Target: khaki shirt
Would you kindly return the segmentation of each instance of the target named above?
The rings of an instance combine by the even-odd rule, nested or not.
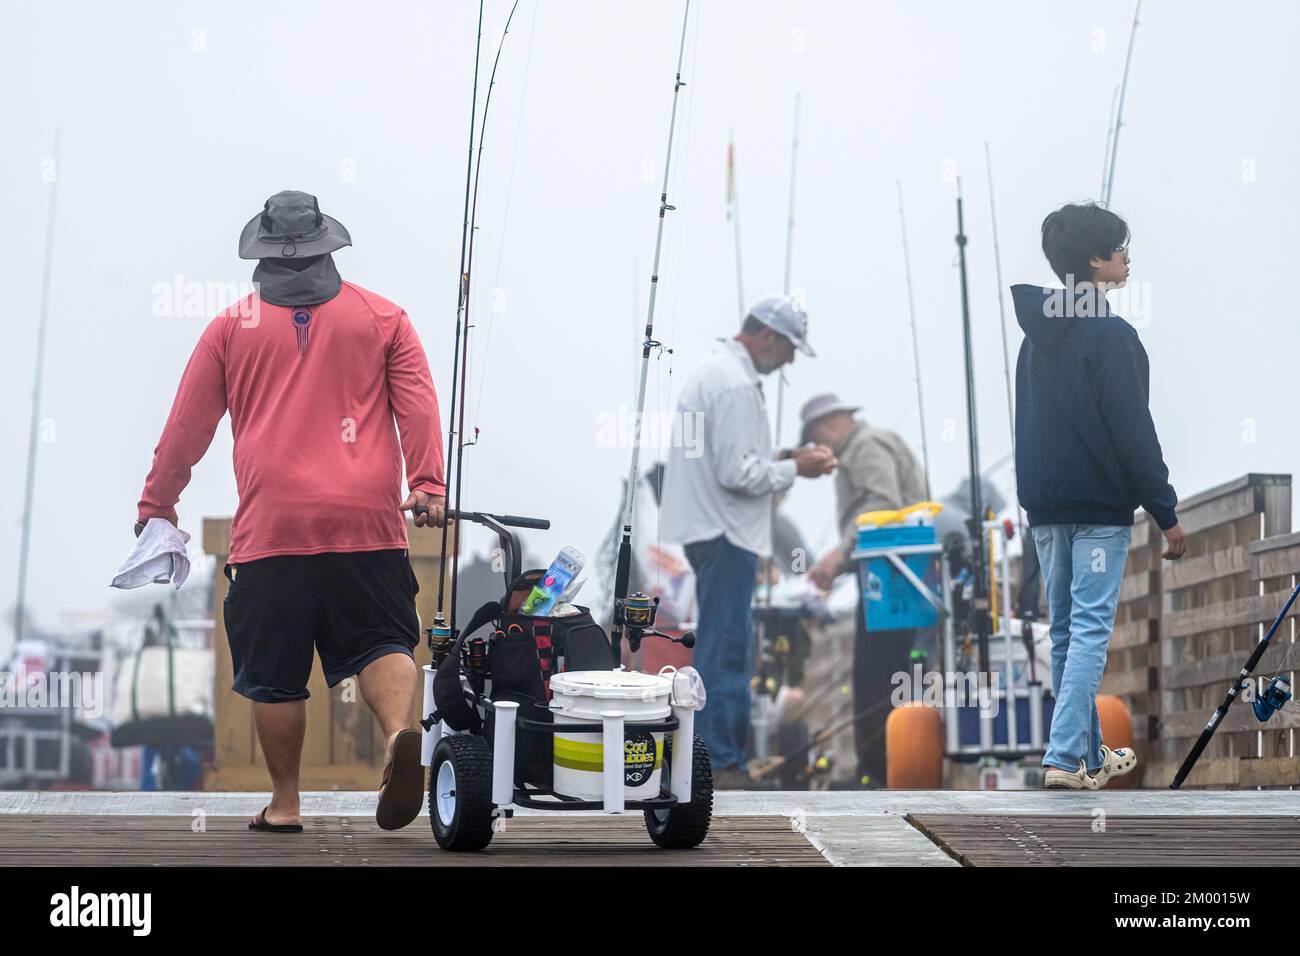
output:
[[[841,531],[840,548],[846,557],[856,548],[857,536],[856,518],[863,512],[901,508],[927,499],[924,472],[912,451],[896,433],[874,427],[865,422],[858,422],[840,446],[834,450],[839,464],[835,472],[835,491],[838,525]]]

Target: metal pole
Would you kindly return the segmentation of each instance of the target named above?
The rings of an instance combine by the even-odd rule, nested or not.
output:
[[[47,226],[38,330],[23,511],[21,522],[20,550],[14,632],[15,645],[24,637],[25,621],[25,600],[38,440],[46,332],[48,324],[49,300],[58,181],[60,176],[61,128],[55,127],[53,157],[53,180],[50,187],[47,210]]]

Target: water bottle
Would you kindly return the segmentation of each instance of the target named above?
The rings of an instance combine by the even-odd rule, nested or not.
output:
[[[548,615],[574,579],[581,571],[585,563],[585,557],[576,549],[570,546],[561,550],[539,582],[532,590],[521,606],[521,613],[525,615],[540,616]]]

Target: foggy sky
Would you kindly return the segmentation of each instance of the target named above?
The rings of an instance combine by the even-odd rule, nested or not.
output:
[[[350,229],[355,245],[334,255],[343,276],[403,305],[418,327],[447,412],[476,3],[44,3],[7,6],[0,44],[4,146],[0,153],[0,274],[6,289],[1,488],[0,607],[13,606],[49,182],[43,180],[56,123],[63,136],[28,601],[41,626],[114,602],[107,582],[131,546],[136,503],[181,371],[210,315],[156,317],[159,284],[248,282],[253,264],[236,258],[237,232],[273,191],[306,189]],[[1133,2],[754,2],[699,0],[692,5],[656,329],[673,354],[651,364],[647,410],[669,412],[676,385],[738,321],[731,226],[724,217],[724,157],[729,129],[735,134],[747,299],[781,291],[794,93],[803,94],[792,283],[806,295],[816,359],[800,358],[790,370],[783,439],[792,441],[799,404],[826,387],[862,405],[867,418],[920,444],[894,179],[905,189],[934,489],[947,490],[965,471],[965,425],[952,170],[963,176],[983,462],[994,463],[1010,449],[983,143],[992,149],[1004,282],[1053,282],[1038,246],[1041,218],[1056,205],[1098,196],[1112,89],[1119,83]],[[504,49],[489,121],[479,203],[470,417],[482,441],[467,453],[465,506],[549,517],[554,530],[531,540],[539,554],[572,544],[590,555],[614,517],[630,449],[597,446],[598,421],[633,402],[681,17],[679,3],[523,0]],[[1176,489],[1185,496],[1248,471],[1300,471],[1293,431],[1291,302],[1300,182],[1296,4],[1146,1],[1136,43],[1112,206],[1131,223],[1133,272],[1150,312],[1139,332],[1151,356],[1152,409]],[[202,518],[235,511],[228,418],[180,502],[181,527],[200,539]],[[799,481],[788,508],[817,546],[832,543],[832,482]],[[482,94],[509,0],[491,0],[485,20]],[[1012,361],[1021,334],[1008,314]]]

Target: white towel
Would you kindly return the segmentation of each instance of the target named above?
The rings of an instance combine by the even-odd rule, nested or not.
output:
[[[186,546],[191,536],[180,530],[163,518],[154,517],[149,519],[130,554],[113,579],[111,587],[129,589],[152,583],[172,583],[179,589],[189,574],[190,564]]]

